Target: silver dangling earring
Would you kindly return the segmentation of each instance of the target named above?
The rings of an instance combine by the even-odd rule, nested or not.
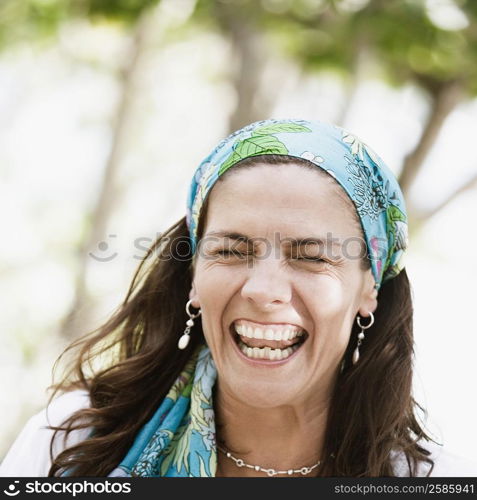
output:
[[[201,315],[201,311],[200,307],[198,313],[194,315],[190,312],[189,308],[191,304],[192,300],[189,300],[186,305],[186,311],[190,318],[186,321],[186,327],[183,334],[180,338],[178,342],[178,348],[182,350],[186,348],[189,342],[190,338],[190,331],[194,323],[193,319]]]
[[[371,319],[370,323],[366,326],[362,326],[360,322],[361,318],[358,314],[357,321],[358,325],[361,329],[361,331],[358,335],[358,341],[352,357],[352,362],[354,366],[357,362],[358,362],[360,357],[359,348],[365,336],[364,334],[364,330],[372,326],[374,322],[374,316],[372,312],[370,311],[369,313],[371,317]]]

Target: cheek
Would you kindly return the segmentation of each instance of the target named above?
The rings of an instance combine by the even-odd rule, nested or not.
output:
[[[316,311],[318,316],[329,317],[340,313],[346,305],[348,301],[348,297],[346,288],[342,282],[333,277],[326,276],[322,276],[317,280],[316,280],[311,290],[307,292],[308,297],[311,298],[311,305],[312,311]]]
[[[197,291],[203,300],[208,301],[208,297],[219,297],[225,294],[229,294],[238,288],[245,278],[247,271],[243,266],[239,266],[225,265],[208,261],[206,259],[199,262],[196,272],[194,281],[196,286]]]
[[[331,354],[337,350],[341,351],[345,349],[349,341],[350,321],[349,317],[352,309],[352,293],[350,285],[346,286],[342,281],[338,280],[334,277],[324,276],[315,281],[311,294],[309,289],[307,293],[307,302],[305,306],[311,319],[315,333],[313,341],[313,349],[315,353],[319,352],[322,355],[330,354],[330,359],[334,358]]]
[[[227,305],[240,287],[240,273],[227,272],[219,266],[210,266],[208,267],[198,268],[194,281],[202,312],[202,327],[206,338],[209,343],[214,342],[223,337],[222,330],[222,320]]]
[[[205,266],[198,268],[194,281],[200,302],[204,304],[216,303],[219,298],[219,302],[224,300],[225,296],[229,295],[236,289],[241,278],[241,273],[236,271],[235,272],[222,266],[217,265],[213,265]]]

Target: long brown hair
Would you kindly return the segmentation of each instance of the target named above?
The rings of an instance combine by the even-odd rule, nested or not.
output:
[[[117,466],[130,448],[137,433],[152,416],[197,345],[204,340],[200,320],[194,324],[188,349],[180,350],[176,346],[187,319],[185,308],[191,286],[194,260],[190,247],[189,233],[184,217],[162,234],[150,248],[140,264],[124,300],[105,324],[69,346],[56,361],[55,367],[68,352],[78,350],[74,364],[59,383],[52,385],[51,401],[59,391],[65,392],[80,388],[88,390],[91,407],[77,410],[58,427],[50,427],[55,431],[50,449],[53,461],[48,476],[59,476],[67,469],[70,476],[106,476]],[[405,269],[382,286],[379,292],[374,325],[366,331],[366,338],[360,349],[361,356],[358,365],[352,365],[351,358],[359,331],[358,326],[354,324],[344,359],[343,370],[338,378],[330,407],[323,452],[324,460],[319,470],[320,476],[373,477],[395,476],[392,453],[403,452],[409,466],[409,475],[415,476],[419,462],[424,461],[434,467],[428,452],[416,442],[422,439],[431,440],[419,422],[418,413],[426,411],[412,397],[413,359],[413,310],[410,284]],[[307,160],[285,156],[267,155],[244,159],[222,176],[218,182],[232,171],[253,166],[257,161],[273,164],[297,164],[331,177]],[[94,428],[93,435],[53,457],[53,441],[61,430],[67,435],[74,429]],[[205,225],[208,197],[202,209],[197,234],[199,243]],[[342,197],[358,225],[359,221],[351,200]],[[110,361],[94,371],[90,366],[97,358]],[[370,268],[368,257],[363,257],[363,268]]]

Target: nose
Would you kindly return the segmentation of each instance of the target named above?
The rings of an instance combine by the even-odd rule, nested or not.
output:
[[[292,288],[289,277],[284,269],[280,266],[280,259],[272,256],[267,258],[259,259],[254,260],[248,271],[247,277],[241,291],[241,295],[246,301],[253,303],[258,309],[269,310],[287,304],[291,301],[292,295]]]

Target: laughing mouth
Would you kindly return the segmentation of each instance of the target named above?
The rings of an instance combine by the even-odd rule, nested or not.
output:
[[[240,349],[248,358],[274,361],[286,359],[299,349],[304,343],[308,337],[308,333],[303,329],[290,325],[272,325],[263,325],[253,324],[240,320],[232,323],[231,329],[234,339]]]

